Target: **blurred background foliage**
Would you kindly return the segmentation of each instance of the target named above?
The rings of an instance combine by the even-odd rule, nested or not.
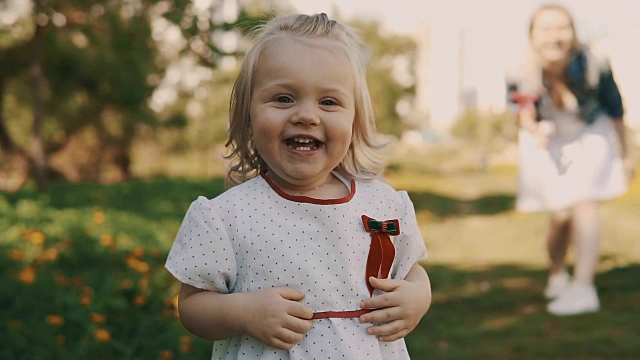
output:
[[[147,177],[159,175],[201,177],[219,173],[223,169],[221,144],[226,140],[229,97],[234,79],[244,52],[250,44],[248,33],[255,25],[278,13],[291,11],[286,1],[240,1],[233,17],[225,16],[222,1],[214,1],[207,7],[190,0],[86,1],[62,0],[7,0],[2,3],[3,11],[16,13],[12,21],[0,21],[0,190],[15,191],[31,180],[41,190],[46,190],[52,180],[108,182],[120,182],[135,177]],[[359,21],[350,23],[360,31],[371,51],[368,79],[374,103],[379,131],[399,138],[403,131],[417,127],[408,120],[406,105],[412,103],[415,92],[416,45],[411,38],[386,32],[376,21]]]

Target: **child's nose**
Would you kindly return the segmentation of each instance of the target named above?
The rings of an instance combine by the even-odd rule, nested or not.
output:
[[[320,119],[318,113],[317,105],[315,103],[308,101],[298,103],[297,110],[292,117],[292,122],[298,124],[311,125],[315,125],[319,123]]]

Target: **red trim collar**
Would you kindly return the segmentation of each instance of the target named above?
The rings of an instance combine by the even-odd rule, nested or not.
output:
[[[323,205],[341,204],[349,202],[354,196],[356,191],[356,184],[353,178],[350,181],[350,191],[349,195],[341,198],[329,199],[319,199],[307,196],[298,195],[294,195],[287,193],[274,183],[265,173],[261,173],[260,175],[275,192],[282,197],[288,200],[296,202],[305,203],[309,203]]]

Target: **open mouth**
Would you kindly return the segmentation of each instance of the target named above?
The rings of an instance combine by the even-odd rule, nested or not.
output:
[[[323,143],[317,140],[312,138],[302,137],[295,137],[284,140],[288,148],[293,149],[299,151],[309,151],[318,149]]]

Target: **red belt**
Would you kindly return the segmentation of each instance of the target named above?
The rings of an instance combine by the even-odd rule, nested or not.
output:
[[[360,310],[342,311],[334,311],[318,312],[314,313],[312,319],[314,320],[328,318],[355,318],[372,311],[372,309],[358,309]]]

